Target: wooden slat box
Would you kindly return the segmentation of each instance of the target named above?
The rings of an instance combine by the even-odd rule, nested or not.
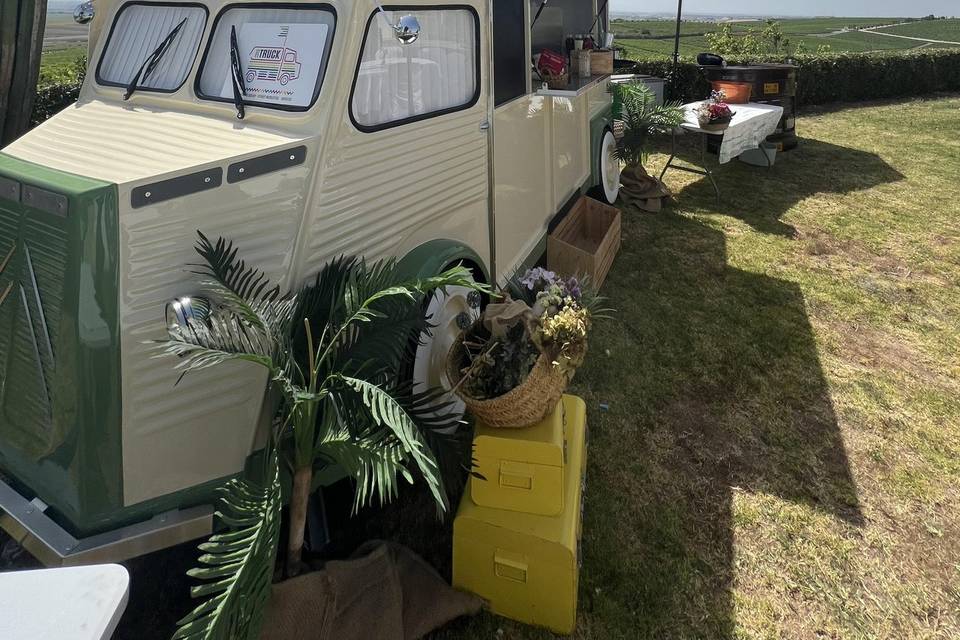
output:
[[[621,239],[620,210],[588,197],[582,197],[549,236],[547,244],[547,267],[563,276],[587,275],[594,286],[600,288],[620,247]]]

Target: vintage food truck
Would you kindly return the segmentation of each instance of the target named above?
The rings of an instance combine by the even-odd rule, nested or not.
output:
[[[545,89],[531,68],[532,54],[544,47],[562,51],[565,34],[590,31],[604,37],[608,21],[594,0],[454,0],[410,0],[381,8],[372,0],[253,2],[233,0],[95,0],[88,71],[78,102],[2,150],[0,160],[0,524],[42,561],[52,565],[123,559],[204,535],[211,530],[213,487],[243,470],[266,421],[262,373],[240,364],[211,371],[180,385],[169,361],[155,359],[146,341],[164,337],[166,304],[199,290],[197,278],[189,272],[197,230],[226,237],[284,288],[299,284],[335,255],[397,256],[411,272],[463,263],[486,282],[500,281],[542,253],[551,221],[588,187],[612,201],[619,187],[607,76],[573,78],[561,89]],[[413,375],[419,384],[443,385],[444,358],[459,324],[476,313],[477,300],[450,290],[426,309],[437,329],[419,349]],[[257,51],[281,51],[273,72],[247,74]]]

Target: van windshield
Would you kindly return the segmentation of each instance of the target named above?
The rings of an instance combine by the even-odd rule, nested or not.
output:
[[[304,8],[231,7],[218,16],[203,61],[197,83],[197,93],[201,98],[235,103],[235,88],[230,39],[234,36],[239,54],[239,70],[243,83],[243,104],[296,111],[310,109],[319,93],[331,48],[336,20],[332,7],[312,5]]]
[[[120,10],[111,29],[96,71],[98,84],[125,87],[140,91],[174,92],[182,86],[193,66],[206,25],[207,13],[205,8],[195,5],[160,4],[133,2],[124,5]]]

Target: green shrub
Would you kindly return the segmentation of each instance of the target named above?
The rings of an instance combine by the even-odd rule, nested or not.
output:
[[[86,57],[80,57],[71,65],[62,65],[52,69],[45,69],[41,71],[31,117],[31,124],[35,126],[77,101],[86,71]]]
[[[924,49],[917,51],[893,51],[862,53],[833,53],[799,54],[792,57],[792,61],[798,65],[798,101],[803,104],[824,104],[834,102],[854,102],[888,98],[924,95],[939,92],[960,91],[960,49]],[[709,84],[704,78],[694,60],[682,57],[677,69],[677,98],[686,101],[703,99],[709,94]],[[669,85],[672,63],[667,57],[638,61],[637,72],[666,78]],[[729,59],[728,64],[742,64],[750,62],[784,62],[783,56],[747,60]]]

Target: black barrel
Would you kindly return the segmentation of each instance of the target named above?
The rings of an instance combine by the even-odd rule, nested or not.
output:
[[[797,69],[796,65],[780,64],[759,64],[728,67],[706,66],[702,68],[709,81],[725,81],[744,82],[752,85],[751,101],[782,106],[784,111],[775,133],[767,138],[768,142],[776,144],[781,152],[795,148],[798,144],[795,129],[797,106],[796,90],[797,84]]]

